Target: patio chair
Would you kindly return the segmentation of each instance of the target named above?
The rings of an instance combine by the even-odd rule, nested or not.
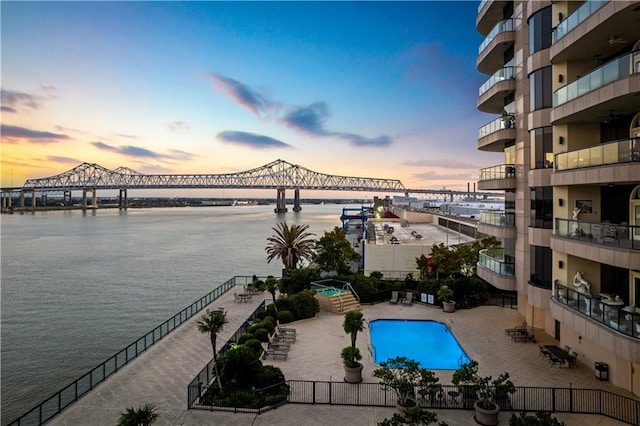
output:
[[[399,296],[398,291],[392,291],[392,295],[390,300],[389,303],[392,304],[398,304],[399,300]]]
[[[284,358],[284,360],[287,360],[288,354],[288,349],[264,347],[263,345],[263,350],[261,358],[265,359],[269,356],[271,356],[274,361],[277,357]]]
[[[542,345],[540,343],[539,348],[539,357],[550,357],[551,353],[551,352]]]
[[[414,294],[413,292],[406,292],[406,298],[403,300],[402,300],[401,304],[405,305],[409,305],[409,306],[413,304]]]
[[[563,360],[550,353],[548,362],[550,366],[560,366],[564,363]]]
[[[505,329],[505,335],[512,336],[510,335],[525,333],[527,329],[527,323],[525,320],[521,325],[513,327],[514,328]]]
[[[276,329],[277,330],[279,334],[286,335],[291,335],[295,337],[296,335],[296,330],[297,329],[284,326],[281,326],[278,321]]]
[[[529,327],[526,331],[525,333],[514,334],[511,336],[513,341],[516,342],[531,342],[535,343],[535,334],[534,336],[535,331],[534,327]]]

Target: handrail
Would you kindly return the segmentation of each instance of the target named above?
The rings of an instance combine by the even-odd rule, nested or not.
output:
[[[501,81],[508,80],[515,80],[514,66],[507,66],[502,68],[497,71],[487,80],[480,86],[479,91],[479,96],[481,96],[492,87],[496,84]]]
[[[515,277],[515,262],[507,255],[506,255],[503,248],[489,248],[487,249],[480,250],[478,264],[483,267],[499,275],[509,277]]]
[[[350,283],[348,283],[343,286],[344,291],[345,290],[347,290],[351,292],[359,303],[360,303],[360,298],[359,296],[353,287],[352,287]]]
[[[555,231],[555,235],[561,237],[583,241],[589,243],[634,250],[640,250],[640,226],[636,225],[618,224],[599,222],[588,222],[558,218],[556,218]]]
[[[244,279],[245,283],[252,282],[253,277],[244,276],[234,276],[169,319],[129,345],[73,382],[51,396],[10,423],[9,426],[20,426],[24,424],[35,424],[42,425],[79,399],[131,361],[135,359],[156,343],[165,337],[172,331],[195,315],[207,305],[220,297]]]
[[[635,339],[640,339],[640,314],[635,312],[628,311],[621,309],[619,305],[609,303],[620,303],[609,300],[604,300],[593,297],[589,294],[582,293],[561,284],[557,280],[554,284],[553,297],[556,302],[582,314],[612,330]]]
[[[586,148],[560,153],[555,155],[555,170],[559,171],[576,169],[606,165],[617,164],[632,162],[640,162],[640,137],[635,137],[608,142]]]
[[[599,9],[608,1],[594,0],[585,1],[585,2],[556,27],[553,30],[553,42],[555,43],[597,11]]]
[[[500,179],[515,178],[516,176],[516,169],[515,164],[502,164],[481,169],[479,181],[484,181]]]
[[[480,45],[478,50],[478,54],[481,54],[494,39],[497,35],[505,32],[514,31],[513,18],[509,18],[502,21],[498,22],[486,37]]]

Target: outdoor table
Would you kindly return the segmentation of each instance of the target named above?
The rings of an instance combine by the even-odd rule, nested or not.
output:
[[[567,365],[570,365],[570,362],[573,358],[572,357],[568,352],[556,345],[544,345],[544,348],[548,350],[552,355],[561,360],[567,362]]]

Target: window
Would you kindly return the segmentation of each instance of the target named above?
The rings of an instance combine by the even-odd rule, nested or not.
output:
[[[530,226],[537,228],[552,229],[553,225],[553,187],[537,187],[535,188],[531,188],[531,222]]]
[[[529,75],[530,83],[530,110],[533,111],[540,109],[549,108],[552,106],[552,78],[551,67],[546,67],[535,71]]]
[[[553,150],[552,126],[537,128],[530,132],[531,144],[531,169],[553,168],[554,155]]]
[[[551,15],[552,9],[550,6],[535,13],[528,21],[529,29],[530,55],[531,54],[550,47],[552,43],[552,30]]]
[[[551,249],[547,247],[535,246],[531,245],[530,248],[530,267],[531,267],[529,284],[546,289],[551,289],[552,285],[552,253]]]

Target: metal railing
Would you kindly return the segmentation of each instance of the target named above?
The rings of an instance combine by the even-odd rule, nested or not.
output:
[[[514,116],[510,114],[504,117],[500,117],[486,124],[479,129],[479,139],[501,130],[506,129],[515,128],[515,121]]]
[[[633,338],[640,339],[640,314],[622,309],[624,305],[614,300],[604,300],[582,293],[563,285],[556,281],[554,286],[553,295],[554,299],[559,303],[617,332]]]
[[[501,179],[514,178],[516,177],[516,169],[515,164],[503,164],[499,165],[493,166],[486,168],[480,169],[480,176],[479,181],[485,181]]]
[[[514,31],[513,19],[506,19],[498,23],[490,32],[483,41],[479,47],[478,54],[482,53],[486,48],[495,38],[499,34],[505,32]]]
[[[599,9],[607,3],[607,1],[595,0],[590,0],[585,2],[563,21],[558,26],[553,29],[553,42],[555,43],[597,11]]]
[[[515,277],[515,263],[511,257],[505,254],[504,249],[500,248],[490,248],[488,249],[484,249],[479,252],[479,265],[499,275],[509,277]]]
[[[252,281],[252,277],[234,277],[179,312],[158,326],[76,380],[51,396],[9,424],[9,426],[42,425],[66,408],[75,402],[120,369],[143,353],[150,347],[162,339],[213,301],[217,299],[237,284],[246,284]]]
[[[496,393],[493,388],[494,399],[503,411],[532,412],[543,411],[547,412],[600,415],[631,424],[637,424],[640,420],[640,401],[635,399],[600,389],[536,387],[516,387],[514,392],[510,394]],[[288,380],[282,384],[288,385],[287,403],[355,406],[394,407],[397,399],[395,392],[377,383],[362,383],[356,384],[343,382]],[[473,405],[477,399],[474,389],[470,386],[441,385],[437,384],[415,392],[414,396],[420,407],[428,409],[453,409],[474,410]],[[255,409],[228,407],[199,404],[193,407],[209,410],[261,412]],[[253,391],[258,400],[261,396],[260,391]]]
[[[215,377],[215,371],[213,357],[188,385],[188,401],[187,408],[190,409],[206,391],[208,387],[212,382]],[[256,318],[258,313],[266,308],[268,300],[264,300],[235,332],[224,344],[217,353],[219,359],[221,355],[225,354],[239,339],[242,335],[246,333],[253,320]]]
[[[555,91],[553,95],[553,107],[556,107],[613,82],[629,76],[632,74],[640,72],[640,69],[634,69],[634,64],[638,63],[639,52],[632,52],[615,59],[597,68],[591,72]]]
[[[555,170],[559,171],[614,164],[633,162],[640,162],[640,138],[637,137],[600,144],[587,148],[556,154],[555,159]]]
[[[510,66],[501,69],[496,72],[484,83],[480,86],[479,91],[479,96],[482,96],[486,92],[493,86],[501,81],[507,80],[511,80],[515,79],[514,67]]]
[[[502,227],[515,227],[515,212],[506,212],[503,210],[483,210],[480,212],[479,223],[484,224]]]
[[[640,226],[632,226],[625,224],[620,224],[589,222],[556,218],[555,231],[556,236],[578,240],[590,243],[626,249],[640,250]]]

